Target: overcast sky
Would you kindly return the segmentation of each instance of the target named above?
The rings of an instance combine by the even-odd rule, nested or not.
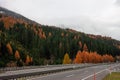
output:
[[[80,31],[87,33],[96,34],[107,36],[120,40],[120,0],[0,0],[0,6],[4,7],[21,14],[27,17],[40,23],[41,24],[55,25],[63,27],[67,27]]]

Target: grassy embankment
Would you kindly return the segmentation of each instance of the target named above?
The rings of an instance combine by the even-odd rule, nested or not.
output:
[[[112,72],[112,73],[107,75],[103,80],[120,80],[120,72]]]

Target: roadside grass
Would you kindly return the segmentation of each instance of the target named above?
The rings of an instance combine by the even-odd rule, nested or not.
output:
[[[107,75],[103,80],[120,80],[120,72],[112,72],[112,73]]]

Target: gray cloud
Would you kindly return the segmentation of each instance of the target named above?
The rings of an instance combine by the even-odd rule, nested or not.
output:
[[[116,3],[115,4],[120,6],[120,0],[116,0]]]
[[[35,1],[31,0],[0,0],[0,5],[14,11],[19,13],[38,22],[42,24],[55,25],[59,26],[63,28],[64,27],[75,29],[75,30],[84,32],[94,34],[106,36],[110,36],[116,39],[120,40],[120,35],[119,37],[120,31],[120,0],[33,0]],[[63,25],[65,26],[62,26]]]

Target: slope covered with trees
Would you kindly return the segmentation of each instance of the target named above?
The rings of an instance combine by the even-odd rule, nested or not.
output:
[[[117,56],[120,55],[120,42],[109,37],[103,37],[99,35],[95,35],[87,34],[80,32],[75,31],[70,29],[64,29],[58,28],[54,26],[50,26],[44,25],[39,24],[20,15],[3,8],[0,8],[0,53],[0,65],[1,67],[8,66],[14,66],[33,65],[38,65],[53,64],[57,64],[68,63],[65,59],[64,61],[65,55],[68,57],[69,57],[69,63],[76,63],[86,62],[88,61],[86,61],[80,57],[79,51],[81,51],[82,54],[86,54],[89,60],[88,62],[92,61],[90,62],[92,62],[96,60],[93,59],[94,55],[100,58],[102,55],[102,57],[111,56],[112,58]],[[105,62],[105,60],[102,60],[101,62]],[[77,59],[77,58],[81,58],[82,59]],[[18,16],[20,17],[16,17],[16,15]],[[100,61],[97,61],[96,63]]]

